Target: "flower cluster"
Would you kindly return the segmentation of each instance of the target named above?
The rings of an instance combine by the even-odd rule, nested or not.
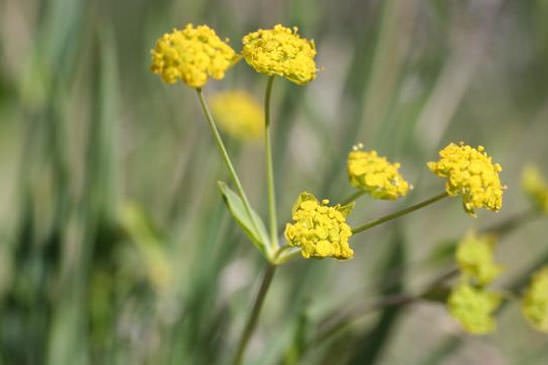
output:
[[[493,313],[500,304],[501,298],[497,293],[489,292],[482,288],[478,288],[465,283],[458,285],[452,290],[448,299],[448,307],[452,316],[457,319],[466,330],[473,334],[485,334],[491,332],[496,329],[496,323],[492,316]]]
[[[352,234],[351,228],[346,222],[346,217],[352,208],[352,205],[344,206],[328,206],[329,200],[324,200],[320,203],[314,195],[304,192],[300,194],[293,208],[292,215],[293,223],[287,223],[285,231],[285,237],[289,246],[300,247],[303,258],[318,257],[334,257],[338,259],[347,259],[353,257],[353,250],[349,247],[348,240]]]
[[[272,76],[276,75],[284,77],[298,85],[302,85],[307,83],[315,78],[317,69],[314,59],[316,55],[315,45],[313,41],[302,38],[298,35],[296,26],[292,30],[279,24],[272,29],[259,29],[258,31],[250,33],[243,37],[243,48],[242,53],[247,63],[258,72]]]
[[[218,93],[211,100],[212,111],[221,128],[226,132],[232,136],[239,139],[255,139],[261,136],[264,130],[264,118],[260,104],[248,93],[244,91],[237,90]]]
[[[495,280],[502,271],[502,267],[494,262],[495,236],[490,234],[480,235],[471,230],[458,244],[455,255],[461,276],[459,283],[451,291],[447,303],[450,314],[468,331],[473,334],[483,334],[493,331],[496,326],[495,320],[492,316],[492,312],[500,305],[500,295],[487,289],[485,286]]]
[[[429,199],[365,223],[352,229],[347,222],[347,218],[355,203],[331,205],[326,199],[320,201],[312,194],[305,192],[300,194],[292,209],[292,221],[286,224],[284,235],[287,245],[280,245],[277,227],[275,189],[269,126],[269,109],[273,76],[283,77],[296,84],[303,85],[315,79],[318,70],[315,61],[316,51],[314,41],[299,37],[297,28],[288,28],[279,24],[270,29],[260,29],[243,37],[242,56],[254,70],[270,77],[266,90],[265,113],[253,97],[243,91],[220,92],[212,98],[212,110],[222,129],[228,134],[240,139],[257,139],[264,131],[270,225],[270,231],[268,235],[261,217],[252,209],[202,94],[201,87],[206,84],[209,78],[222,79],[228,69],[241,57],[209,27],[188,25],[184,29],[165,34],[158,40],[153,50],[151,70],[171,85],[180,81],[196,89],[201,104],[227,168],[239,192],[234,192],[222,181],[219,185],[228,209],[248,237],[269,262],[269,275],[265,275],[258,300],[264,299],[273,268],[300,254],[304,259],[332,257],[341,260],[353,258],[354,252],[348,243],[351,236],[424,207],[447,197],[460,195],[464,209],[469,215],[475,215],[475,209],[484,208],[494,211],[501,209],[504,187],[500,180],[501,165],[493,162],[482,146],[475,148],[463,143],[451,143],[439,152],[439,160],[426,165],[436,175],[446,179],[445,190]],[[502,300],[503,293],[491,290],[490,285],[504,269],[494,259],[495,235],[470,232],[459,241],[454,254],[460,276],[446,298],[448,312],[471,334],[485,334],[495,330],[497,324],[494,315]],[[362,144],[358,144],[347,155],[347,171],[350,185],[359,190],[345,201],[350,201],[365,193],[377,199],[394,200],[407,195],[412,187],[399,172],[400,164],[391,162],[374,150],[366,151]],[[535,328],[548,333],[548,265],[534,274],[521,300],[521,309],[525,317]],[[548,183],[534,167],[524,169],[522,185],[538,211],[548,214]],[[437,282],[420,298],[439,297]],[[239,348],[245,350],[245,331]],[[156,276],[161,280],[163,272],[159,271]]]
[[[152,57],[151,71],[161,76],[164,81],[169,84],[175,84],[179,79],[189,86],[199,88],[206,84],[209,76],[215,79],[222,79],[227,69],[238,61],[239,57],[231,47],[217,36],[214,30],[205,25],[195,27],[190,23],[182,30],[174,30],[170,33],[164,34],[156,43],[155,48],[151,51]]]
[[[522,179],[522,185],[523,189],[531,201],[538,210],[548,215],[548,183],[541,174],[537,167],[532,166],[528,166],[523,170]]]
[[[548,266],[546,266],[533,274],[530,284],[524,294],[521,304],[522,313],[531,325],[537,329],[544,332],[548,332]]]
[[[452,196],[461,195],[465,211],[470,214],[474,215],[474,208],[485,208],[495,211],[499,210],[502,205],[502,199],[504,187],[502,186],[499,178],[499,174],[502,169],[499,163],[493,163],[491,158],[485,153],[484,149],[481,145],[476,149],[468,145],[452,143],[439,152],[440,158],[439,162],[429,162],[427,165],[431,171],[441,177],[447,178],[446,190],[448,194]]]
[[[377,151],[363,151],[363,144],[357,144],[348,155],[347,164],[347,171],[351,185],[370,194],[373,198],[393,200],[406,195],[411,187],[398,171],[400,163],[391,163],[384,157],[378,156]]]
[[[479,235],[474,232],[469,232],[459,243],[456,252],[456,260],[461,272],[467,279],[471,279],[480,285],[485,285],[490,283],[499,275],[502,270],[501,266],[494,262],[493,252],[495,244],[495,237],[489,234],[483,235]]]

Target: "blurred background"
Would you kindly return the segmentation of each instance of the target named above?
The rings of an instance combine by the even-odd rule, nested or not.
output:
[[[520,173],[524,163],[535,163],[548,174],[548,1],[353,0],[349,1],[137,0],[0,0],[0,364],[215,364],[229,361],[266,263],[227,214],[215,181],[228,180],[193,90],[180,84],[169,87],[149,71],[150,50],[158,36],[189,23],[210,25],[239,52],[243,34],[279,23],[298,26],[303,37],[315,39],[321,71],[316,80],[302,87],[277,78],[273,94],[274,152],[279,221],[288,221],[293,201],[303,189],[336,202],[352,193],[345,174],[345,156],[357,141],[402,164],[401,171],[416,189],[398,202],[379,202],[363,197],[350,219],[355,225],[442,192],[444,182],[428,172],[424,162],[437,159],[437,151],[451,141],[482,145],[503,167],[502,179],[508,186],[500,213],[481,212],[476,220],[464,214],[458,199],[450,199],[351,239],[356,258],[345,263],[334,260],[296,260],[278,271],[246,355],[246,364],[547,364],[548,337],[529,328],[513,303],[500,310],[498,332],[488,336],[474,337],[464,334],[440,303],[425,302],[367,310],[374,301],[395,293],[414,293],[454,265],[449,244],[472,227],[483,228],[526,210],[529,205],[520,190]],[[500,238],[497,259],[507,268],[498,286],[518,284],[532,268],[548,261],[547,222],[540,219],[527,223]],[[266,219],[266,201],[262,143],[226,138],[253,205]],[[244,89],[262,101],[266,79],[241,61],[219,82],[209,82],[205,89],[206,98],[221,90]]]

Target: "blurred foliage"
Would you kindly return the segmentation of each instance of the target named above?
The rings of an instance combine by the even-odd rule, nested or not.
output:
[[[528,209],[518,186],[522,165],[530,160],[547,172],[548,98],[548,1],[524,1],[311,1],[169,1],[1,0],[0,5],[0,309],[0,364],[160,363],[208,364],[228,362],[264,265],[229,216],[215,182],[226,178],[193,92],[180,86],[165,86],[148,71],[150,49],[158,35],[190,22],[210,24],[238,50],[242,34],[278,23],[299,26],[302,35],[316,40],[321,71],[313,83],[303,88],[281,81],[274,85],[273,113],[275,170],[281,222],[287,221],[294,198],[302,189],[338,202],[352,192],[345,175],[345,157],[353,144],[362,142],[402,164],[402,171],[417,188],[402,203],[364,201],[351,218],[356,223],[397,208],[444,188],[423,164],[448,142],[463,140],[472,145],[483,144],[504,168],[502,179],[509,186],[503,208],[498,215],[481,214],[477,221],[462,214],[460,205],[444,203],[351,240],[357,255],[350,262],[300,260],[279,270],[245,361],[251,363],[313,363],[468,364],[546,363],[548,339],[520,322],[515,305],[501,308],[499,332],[486,338],[464,336],[437,303],[420,302],[402,306],[389,306],[346,318],[346,310],[364,302],[396,294],[416,292],[450,265],[455,240],[472,226],[485,227]],[[503,236],[499,255],[507,270],[500,283],[521,289],[530,272],[548,262],[546,221],[534,221]],[[250,197],[262,217],[266,216],[266,187],[262,185],[262,145],[228,142]],[[240,61],[222,82],[208,84],[205,94],[236,87],[246,89],[261,101],[265,80]],[[319,343],[313,339],[324,327],[342,329]]]

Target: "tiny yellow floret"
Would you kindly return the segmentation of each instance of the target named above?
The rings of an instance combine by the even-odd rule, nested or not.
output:
[[[231,47],[217,36],[214,30],[205,25],[195,27],[191,24],[187,24],[183,30],[174,29],[171,33],[167,33],[157,40],[155,47],[151,52],[152,58],[151,71],[161,77],[167,84],[175,84],[179,79],[192,88],[200,88],[205,85],[209,77],[219,80],[224,78],[226,70],[239,60],[239,57]]]
[[[496,329],[496,323],[492,315],[496,308],[500,305],[501,299],[500,295],[496,293],[487,291],[484,289],[474,287],[468,284],[459,284],[453,288],[449,296],[447,305],[450,313],[469,333],[478,335],[490,333]]]
[[[264,130],[264,117],[261,105],[247,92],[239,90],[220,92],[213,96],[211,100],[212,111],[218,123],[220,128],[233,137],[244,140],[256,139],[260,137]]]
[[[250,33],[243,37],[243,45],[242,54],[248,64],[258,72],[271,76],[275,75],[284,77],[298,85],[306,84],[315,78],[317,70],[315,62],[316,51],[314,42],[300,37],[296,27],[291,29],[278,24],[272,29],[259,29],[258,31]]]
[[[348,244],[348,240],[352,234],[352,230],[346,222],[346,217],[350,212],[353,205],[340,206],[341,205],[328,206],[329,200],[318,201],[314,195],[304,192],[300,194],[293,208],[292,215],[293,223],[287,223],[285,231],[285,235],[288,245],[300,248],[302,257],[307,258],[314,257],[318,258],[329,257],[333,257],[339,259],[348,259],[353,257],[353,251]]]
[[[533,327],[543,332],[548,332],[548,266],[546,266],[534,273],[528,287],[523,296],[521,303],[521,309],[524,316]]]
[[[524,191],[527,195],[535,207],[537,209],[545,214],[548,214],[548,183],[541,173],[537,167],[530,165],[524,168],[522,175],[522,187]]]
[[[427,165],[432,172],[441,177],[447,178],[446,189],[447,193],[451,196],[461,195],[465,211],[471,215],[475,215],[474,208],[486,208],[497,212],[502,206],[502,198],[505,187],[500,183],[499,174],[502,170],[501,164],[493,163],[491,157],[484,151],[484,147],[480,146],[477,149],[462,143],[458,144],[452,143],[439,152],[440,160],[437,162],[428,162]]]
[[[456,250],[456,260],[461,271],[465,278],[474,280],[480,285],[486,285],[496,279],[502,271],[502,267],[494,262],[494,257],[495,237],[489,234],[483,235],[479,235],[474,232],[469,232],[459,243]]]
[[[347,164],[347,170],[350,184],[358,189],[365,191],[374,198],[381,199],[388,199],[393,200],[406,195],[412,187],[402,176],[398,171],[400,167],[400,163],[391,163],[384,157],[378,156],[377,151],[363,151],[363,144],[357,144],[348,155]]]

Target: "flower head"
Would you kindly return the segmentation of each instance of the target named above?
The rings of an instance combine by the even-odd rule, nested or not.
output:
[[[221,128],[226,132],[236,138],[241,139],[255,139],[261,136],[264,129],[264,116],[260,105],[251,95],[244,91],[235,90],[218,93],[211,100],[212,110]]]
[[[501,266],[495,264],[493,254],[495,243],[495,237],[492,235],[479,235],[474,232],[470,232],[458,244],[456,252],[456,260],[461,271],[465,277],[471,278],[476,280],[478,284],[485,285],[493,281],[499,275],[502,270]]]
[[[278,24],[272,29],[259,29],[258,31],[250,33],[243,37],[243,48],[242,53],[247,63],[258,72],[273,76],[275,75],[283,77],[299,85],[303,85],[315,78],[317,69],[314,59],[316,55],[316,51],[314,42],[300,37],[297,32],[299,30],[295,27],[291,29]]]
[[[500,295],[496,293],[487,291],[484,289],[474,287],[468,284],[460,284],[452,289],[448,299],[448,308],[451,315],[469,332],[473,334],[485,334],[496,330],[496,323],[492,316],[493,313],[499,305],[501,300]]]
[[[353,250],[349,247],[348,240],[352,234],[351,228],[346,222],[346,217],[350,212],[353,205],[339,206],[341,205],[328,206],[329,200],[324,200],[320,203],[314,195],[305,192],[301,193],[294,206],[292,212],[293,223],[287,223],[285,231],[285,238],[290,246],[300,247],[303,258],[317,257],[321,258],[330,256],[339,259],[347,259],[353,257]]]
[[[548,332],[548,266],[546,266],[533,274],[530,284],[525,292],[521,302],[521,309],[523,314],[528,321],[532,325],[537,329],[544,332]]]
[[[210,77],[218,80],[224,78],[227,69],[238,61],[239,57],[231,47],[217,36],[214,30],[205,25],[195,27],[191,24],[187,24],[183,30],[174,29],[172,33],[167,33],[157,40],[155,47],[151,52],[152,56],[151,71],[161,76],[164,81],[169,84],[175,84],[179,79],[191,87],[198,88],[202,87]]]
[[[347,171],[351,185],[359,189],[367,192],[373,197],[379,199],[389,199],[393,200],[406,195],[411,187],[398,171],[400,163],[391,163],[384,157],[378,156],[377,151],[363,151],[363,144],[359,144],[348,154],[347,167]]]
[[[461,195],[465,211],[471,215],[475,215],[474,208],[485,208],[495,211],[501,209],[503,191],[505,187],[501,185],[499,174],[502,169],[501,165],[497,163],[493,163],[491,158],[484,151],[484,147],[480,146],[476,149],[468,145],[452,143],[439,152],[440,158],[439,162],[429,162],[427,165],[432,172],[441,177],[447,178],[446,189],[447,193],[451,196]]]
[[[538,169],[534,166],[529,165],[524,168],[522,175],[522,187],[525,192],[538,210],[548,215],[548,182],[544,178]]]

